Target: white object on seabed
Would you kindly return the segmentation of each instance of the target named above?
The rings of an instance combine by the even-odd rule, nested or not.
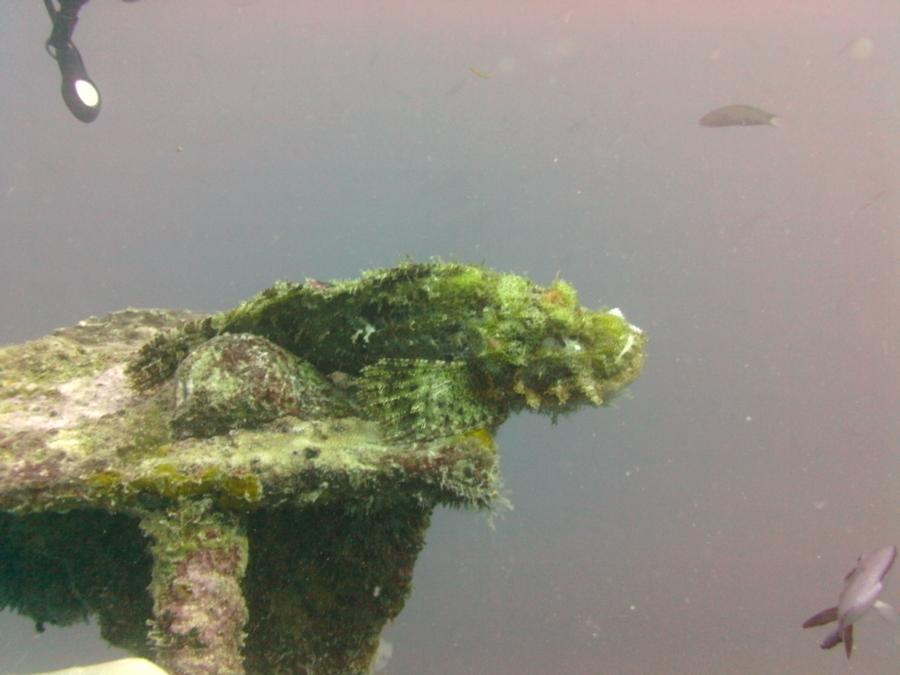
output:
[[[119,660],[73,667],[33,674],[34,675],[168,675],[166,671],[148,660],[140,658],[125,658]]]

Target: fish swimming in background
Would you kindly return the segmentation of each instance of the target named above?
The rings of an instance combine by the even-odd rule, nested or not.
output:
[[[872,55],[874,51],[874,44],[871,38],[864,36],[851,41],[840,50],[839,54],[847,54],[855,60],[861,61],[869,59]]]
[[[873,607],[887,620],[897,623],[897,614],[891,606],[878,599],[883,587],[883,581],[890,570],[897,556],[897,547],[892,545],[877,549],[859,557],[856,565],[844,579],[844,587],[840,594],[838,605],[818,612],[803,623],[803,628],[824,625],[834,621],[839,623],[820,645],[822,649],[830,649],[840,642],[844,642],[847,658],[851,656],[853,644],[853,624],[857,621]]]
[[[709,127],[742,126],[764,125],[778,126],[780,120],[776,115],[750,105],[736,104],[718,108],[706,114],[699,121],[699,125]]]

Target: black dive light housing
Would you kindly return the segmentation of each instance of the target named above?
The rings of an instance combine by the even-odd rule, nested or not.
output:
[[[71,37],[78,19],[78,10],[89,0],[59,0],[59,10],[54,7],[53,0],[43,0],[53,24],[53,30],[46,43],[47,52],[57,61],[62,77],[61,91],[64,102],[75,117],[83,122],[88,123],[96,119],[100,111],[101,99],[99,90],[88,74],[80,54]]]

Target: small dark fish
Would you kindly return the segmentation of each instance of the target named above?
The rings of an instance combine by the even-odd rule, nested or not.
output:
[[[779,118],[773,114],[749,105],[738,104],[718,108],[704,115],[699,121],[699,125],[710,127],[741,126],[763,125],[778,126]]]
[[[853,644],[853,624],[857,621],[873,607],[885,618],[896,623],[897,619],[896,614],[891,606],[878,599],[883,587],[883,581],[890,570],[897,556],[897,546],[886,546],[863,555],[859,557],[856,565],[844,579],[844,587],[840,594],[838,605],[822,610],[805,621],[802,628],[824,625],[837,620],[838,625],[825,639],[820,645],[822,649],[830,649],[843,641],[847,658],[851,656]]]

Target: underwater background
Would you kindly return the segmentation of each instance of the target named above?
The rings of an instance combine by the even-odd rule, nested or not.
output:
[[[505,488],[514,510],[501,510],[491,525],[485,514],[437,510],[405,610],[383,636],[392,649],[383,671],[398,675],[488,673],[895,673],[900,651],[900,631],[869,615],[857,625],[854,657],[817,648],[825,630],[800,630],[804,618],[836,601],[843,577],[862,552],[900,541],[900,8],[886,0],[552,2],[548,0],[423,2],[93,0],[84,6],[74,38],[103,96],[103,112],[90,126],[74,120],[60,100],[58,67],[43,50],[50,26],[44,6],[35,0],[0,4],[0,344],[22,342],[86,317],[130,306],[219,310],[233,306],[280,278],[351,278],[364,269],[439,256],[526,275],[545,285],[559,275],[577,287],[583,305],[618,307],[650,336],[644,374],[609,408],[582,411],[554,426],[547,418],[524,414],[508,420],[498,435]],[[36,633],[32,621],[0,614],[0,672],[28,672],[116,657],[92,624]],[[779,117],[778,126],[706,128],[697,121],[715,107],[739,103],[755,105]],[[900,604],[900,579],[894,571],[882,599]]]

